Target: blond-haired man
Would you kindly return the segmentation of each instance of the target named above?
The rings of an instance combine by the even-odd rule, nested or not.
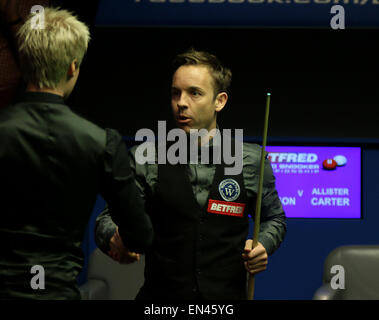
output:
[[[80,294],[75,280],[82,267],[83,259],[80,244],[97,195],[99,191],[109,204],[111,214],[117,222],[121,238],[133,252],[143,252],[152,240],[152,229],[150,220],[143,210],[143,206],[137,192],[125,145],[120,135],[112,129],[104,130],[73,113],[64,103],[64,99],[70,95],[78,78],[80,65],[86,52],[90,35],[87,27],[68,11],[50,8],[44,8],[44,28],[34,28],[35,16],[31,16],[19,30],[18,37],[21,68],[27,85],[27,91],[16,104],[4,108],[0,113],[0,178],[1,182],[0,199],[2,203],[0,233],[1,248],[0,263],[0,299],[26,298],[31,299],[80,299]]]

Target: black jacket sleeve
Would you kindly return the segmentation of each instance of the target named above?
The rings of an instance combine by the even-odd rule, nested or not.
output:
[[[130,166],[130,161],[126,146],[120,135],[115,130],[106,129],[107,137],[104,161],[105,174],[101,193],[108,205],[105,213],[101,215],[100,219],[108,214],[112,221],[108,221],[108,223],[116,224],[119,228],[119,233],[125,246],[133,252],[142,253],[151,245],[153,237],[153,231],[151,222],[149,216],[145,213],[143,202],[138,193],[133,173]],[[108,241],[105,247],[103,242],[102,249],[108,249],[110,237],[113,235],[115,228],[112,224],[113,228],[107,228],[107,234],[103,235]],[[101,230],[96,230],[96,233],[101,232]]]

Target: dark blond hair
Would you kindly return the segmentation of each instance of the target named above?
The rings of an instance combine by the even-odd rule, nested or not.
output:
[[[231,83],[232,76],[232,72],[222,64],[220,60],[214,55],[204,51],[198,51],[192,48],[185,52],[180,54],[175,57],[173,62],[174,72],[180,67],[186,65],[202,65],[208,67],[208,68],[213,79],[214,88],[215,96],[221,92],[228,92],[229,87]]]
[[[31,14],[18,32],[18,45],[20,56],[21,69],[26,82],[30,82],[41,88],[56,88],[61,80],[66,79],[69,66],[77,58],[79,68],[87,48],[90,36],[88,27],[70,12],[57,8],[44,8],[44,29],[37,29],[32,27],[33,14]]]

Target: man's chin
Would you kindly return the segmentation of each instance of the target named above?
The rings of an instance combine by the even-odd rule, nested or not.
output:
[[[191,129],[193,128],[189,126],[190,125],[184,124],[176,123],[178,128],[182,129],[183,130],[188,134],[189,134]]]

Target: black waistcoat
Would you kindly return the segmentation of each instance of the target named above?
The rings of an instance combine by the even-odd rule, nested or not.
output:
[[[217,165],[212,186],[205,207],[201,208],[195,198],[185,165],[158,165],[158,183],[156,193],[147,204],[147,209],[152,218],[155,234],[152,250],[146,254],[145,277],[144,290],[154,292],[153,296],[172,299],[196,299],[199,292],[204,299],[246,299],[246,273],[241,255],[243,251],[248,231],[248,213],[252,213],[252,204],[248,202],[244,185],[242,171],[239,175],[227,176],[224,173],[225,164]],[[237,196],[239,190],[238,198],[228,197],[233,201],[224,201],[218,188],[224,179],[234,179],[221,192],[225,195],[233,193]],[[236,206],[245,206],[242,214]]]

